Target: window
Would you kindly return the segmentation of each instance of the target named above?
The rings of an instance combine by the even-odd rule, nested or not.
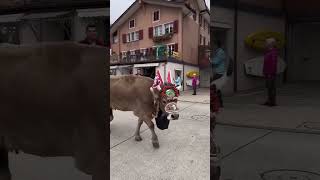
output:
[[[158,26],[157,25],[154,29],[154,36],[161,36],[162,34],[162,25]]]
[[[127,36],[127,42],[132,42],[140,40],[139,39],[139,31],[135,31],[135,32],[128,33]]]
[[[171,44],[167,46],[167,51],[169,55],[172,55],[175,49],[175,44]]]
[[[156,10],[158,11],[154,11],[153,14],[153,22],[159,21],[160,19],[160,10]]]
[[[200,40],[199,44],[202,45],[202,35],[200,35]]]
[[[126,51],[122,51],[124,52],[121,52],[121,58],[122,60],[126,60],[127,56],[127,52]]]
[[[147,54],[147,50],[145,47],[144,49],[140,49],[141,57],[141,59],[142,61],[147,60],[147,56],[146,58]]]
[[[170,24],[166,24],[164,25],[165,29],[165,34],[173,33],[173,29],[174,25],[173,23],[168,23]]]
[[[135,61],[136,59],[136,55],[135,50],[130,50],[130,59],[131,61]]]
[[[118,38],[117,31],[115,31],[112,36],[112,42],[114,43],[118,43]]]
[[[133,19],[129,21],[129,29],[131,29],[135,27],[135,20]]]
[[[203,44],[206,45],[206,39],[207,38],[203,37]]]

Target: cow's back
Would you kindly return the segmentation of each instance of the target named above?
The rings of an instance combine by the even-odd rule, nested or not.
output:
[[[153,103],[153,96],[150,89],[154,81],[150,78],[142,76],[130,75],[124,75],[122,76],[111,76],[110,81],[110,102],[111,108],[118,110],[125,111],[144,111],[151,112],[155,111]]]
[[[90,151],[87,148],[95,149],[87,144],[86,139],[90,139],[91,134],[95,131],[104,133],[106,138],[105,119],[106,115],[105,106],[105,85],[106,81],[104,69],[106,58],[107,50],[100,48],[92,48],[72,43],[51,43],[33,46],[12,47],[0,48],[0,135],[9,138],[10,142],[27,153],[45,156],[74,155],[79,151]]]

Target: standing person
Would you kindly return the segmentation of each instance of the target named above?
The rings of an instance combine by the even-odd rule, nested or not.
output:
[[[214,68],[215,75],[212,80],[214,80],[213,81],[222,77],[225,72],[226,52],[225,54],[225,52],[220,41],[217,41],[217,48],[211,62],[213,64],[213,68]]]
[[[274,38],[270,38],[266,40],[266,51],[264,57],[263,73],[266,80],[266,86],[268,90],[268,98],[266,102],[262,105],[271,106],[276,106],[276,80],[278,55],[278,51],[276,48],[276,41]]]
[[[137,69],[137,71],[136,75],[141,76],[142,76],[142,74],[141,69]]]
[[[180,74],[178,74],[177,77],[177,79],[175,79],[175,84],[178,90],[181,91],[182,81],[181,76],[180,78]]]
[[[225,72],[225,68],[226,58],[227,57],[225,52],[220,41],[217,41],[216,46],[217,44],[217,48],[213,57],[212,62],[215,74],[212,79],[212,81],[219,79],[223,76]],[[223,103],[221,89],[217,90],[217,94],[220,102],[220,106],[223,107]]]
[[[197,87],[198,78],[197,78],[196,74],[193,74],[192,83],[193,91],[194,91],[192,95],[196,95]]]
[[[98,38],[97,29],[96,31],[96,26],[94,25],[88,25],[86,28],[86,38],[84,40],[80,41],[80,43],[85,44],[92,45],[105,46],[101,38]]]

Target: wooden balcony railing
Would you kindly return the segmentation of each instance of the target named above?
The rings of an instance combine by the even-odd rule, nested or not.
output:
[[[155,54],[143,55],[136,55],[120,56],[116,54],[112,55],[110,59],[110,63],[111,65],[118,64],[131,64],[147,62],[156,62],[163,61],[167,60],[172,59],[178,60],[179,58],[173,53],[169,54],[166,54],[158,56],[154,55]]]

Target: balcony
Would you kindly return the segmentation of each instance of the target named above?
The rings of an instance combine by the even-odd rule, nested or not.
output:
[[[165,53],[165,54],[157,56],[155,54],[141,55],[132,55],[122,56],[122,57],[116,54],[112,55],[110,59],[110,65],[129,64],[137,64],[147,62],[161,62],[169,60],[178,60],[179,58],[174,53],[168,54]]]
[[[172,40],[173,34],[174,33],[169,33],[159,36],[155,36],[153,37],[153,41],[156,43],[158,43],[170,40],[171,38]]]

